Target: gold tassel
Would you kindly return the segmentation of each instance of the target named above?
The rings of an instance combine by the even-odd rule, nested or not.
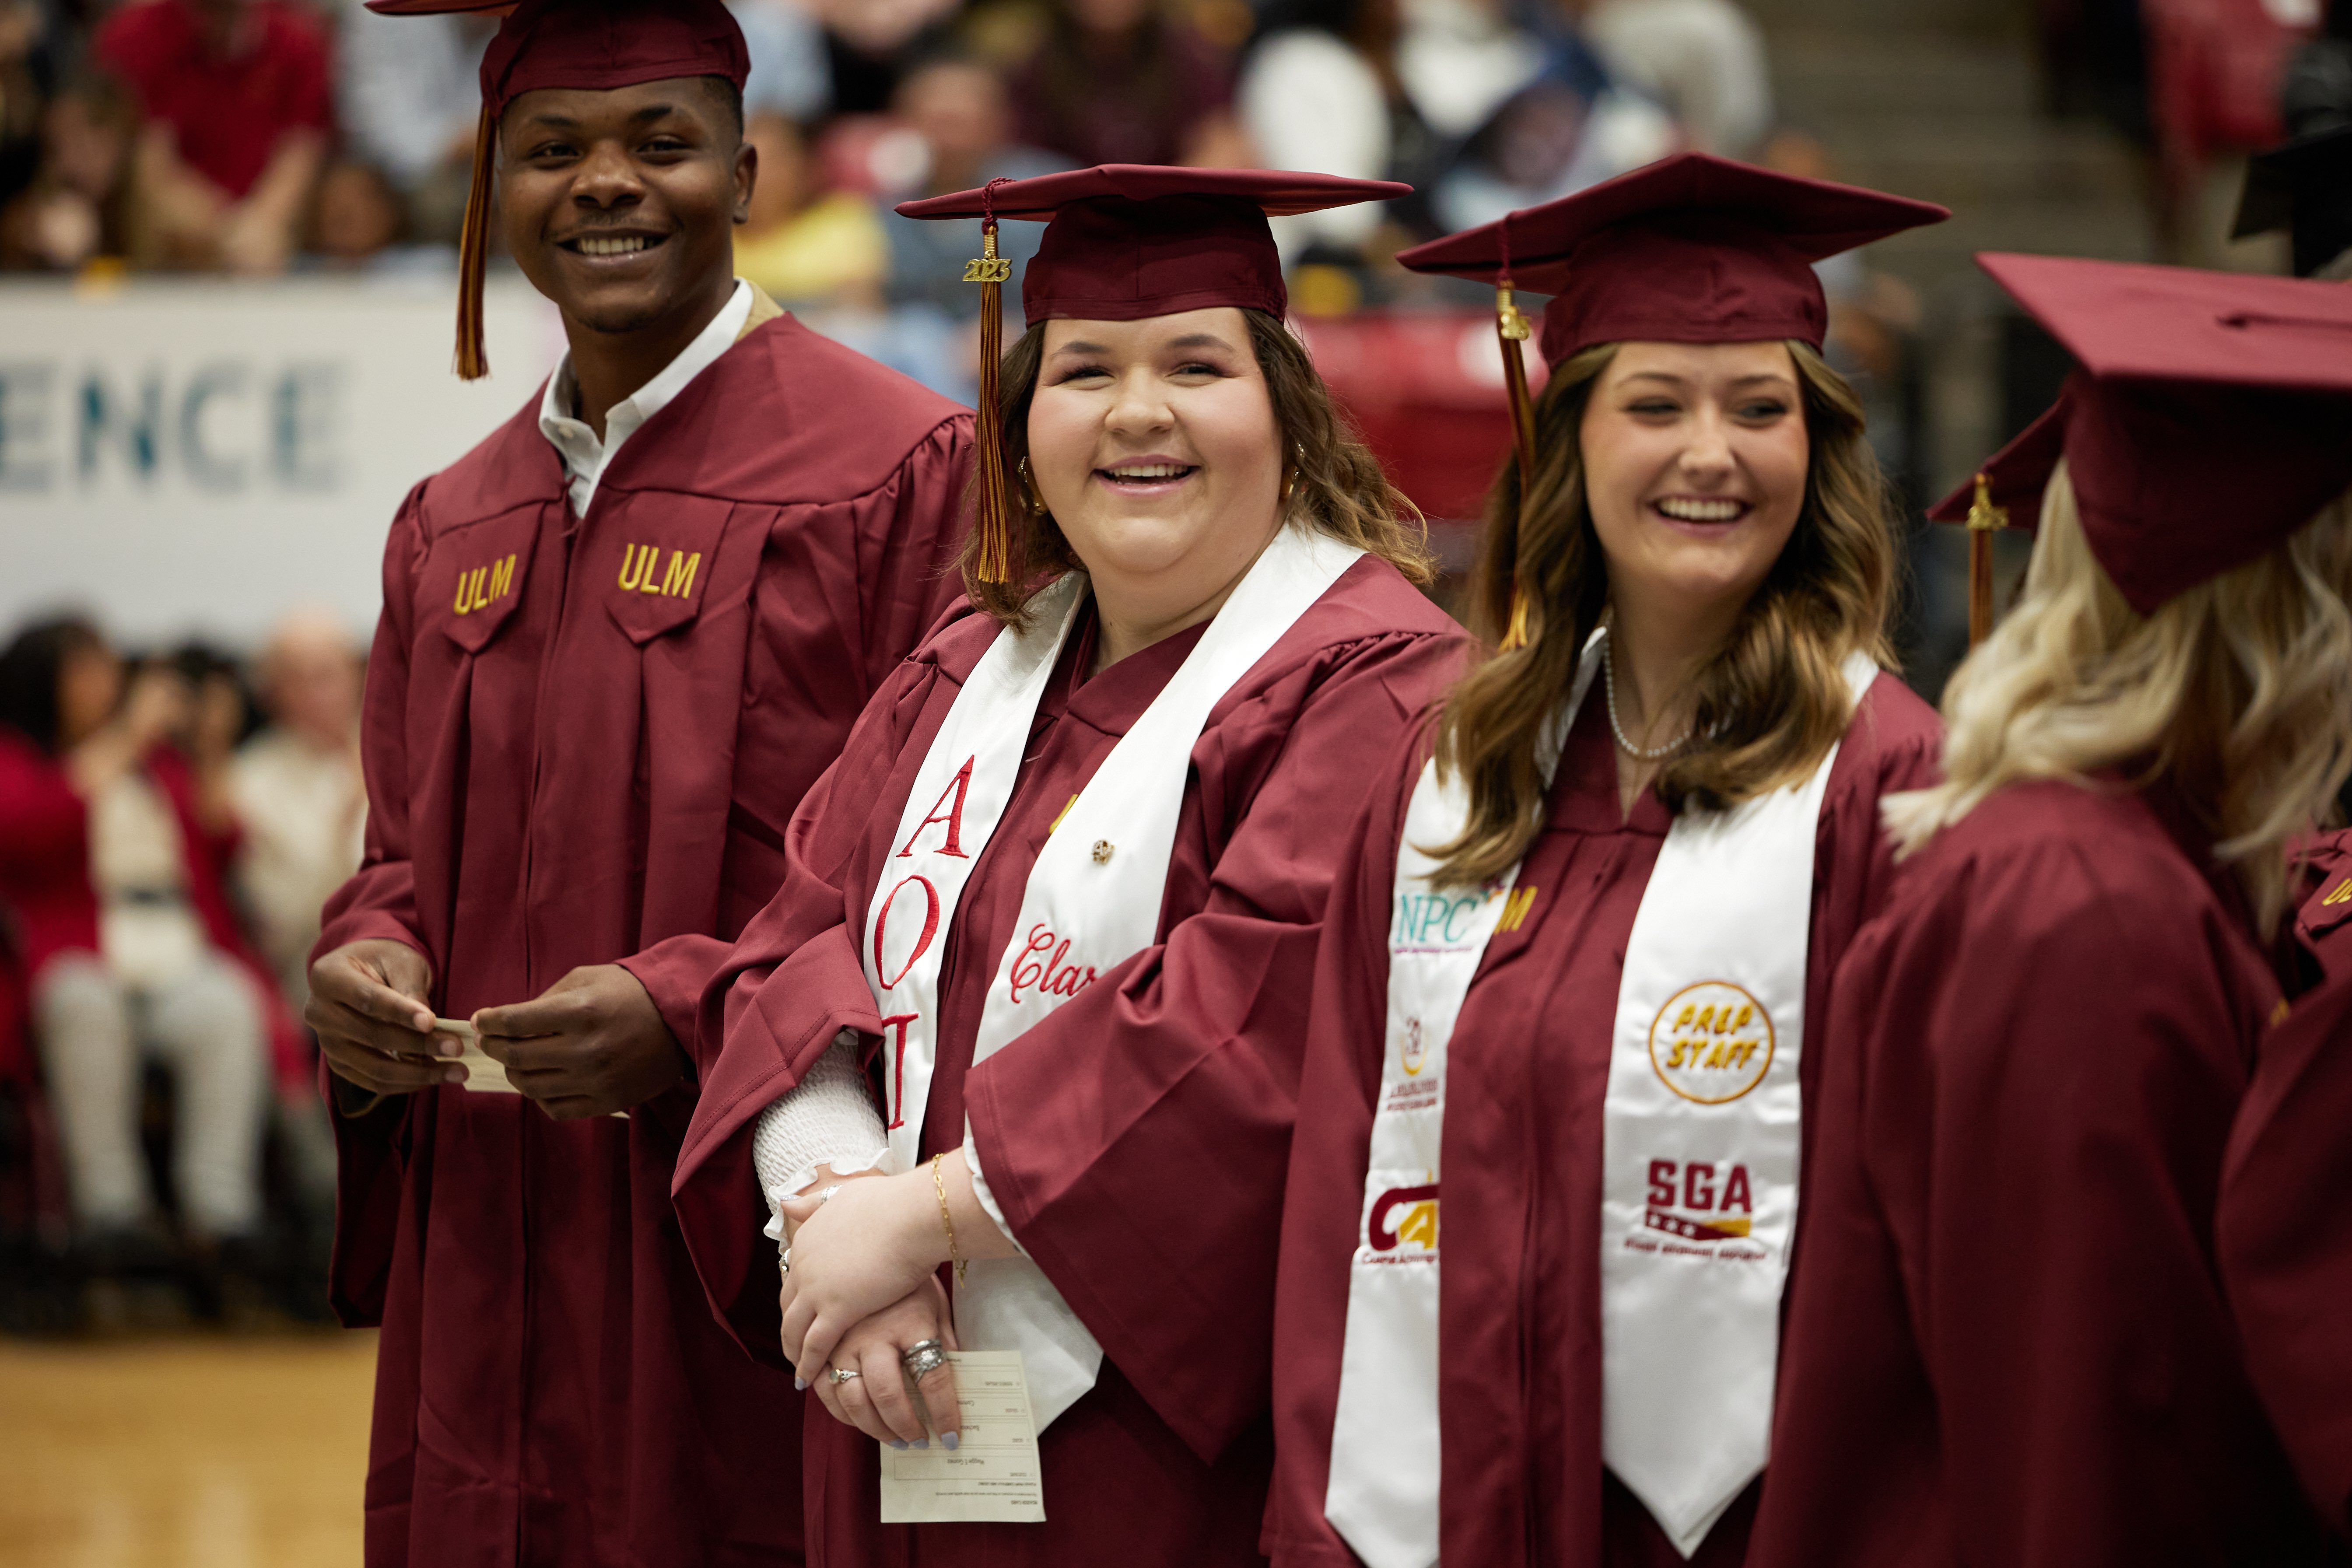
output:
[[[487,100],[480,113],[468,197],[461,231],[459,287],[455,360],[457,374],[465,381],[479,380],[488,374],[484,338],[484,288],[491,211],[492,158],[497,128]]]
[[[997,255],[997,224],[992,213],[983,217],[983,255],[968,261],[963,280],[981,284],[980,379],[976,437],[981,480],[975,525],[980,539],[976,574],[983,583],[1003,584],[1010,579],[1010,527],[1006,510],[1002,417],[999,398],[1002,327],[1001,286],[1010,276],[1010,260]]]
[[[1497,285],[1496,328],[1513,430],[1520,513],[1514,521],[1513,545],[1516,552],[1531,481],[1535,458],[1533,414],[1520,345],[1531,334],[1528,321],[1515,305],[1507,264]],[[1509,622],[1499,649],[1507,653],[1528,646],[1529,605],[1515,569],[1511,593]]]
[[[1974,496],[1966,521],[1969,541],[1969,646],[1974,648],[1990,635],[1993,623],[1993,581],[1992,534],[2009,526],[2009,509],[1992,504],[1987,474],[1980,472],[1976,476]]]
[[[1515,306],[1513,286],[1507,279],[1497,287],[1497,338],[1502,355],[1506,388],[1512,422],[1517,471],[1523,497],[1531,483],[1536,454],[1532,405],[1520,345],[1532,331],[1523,313]]]
[[[1530,639],[1528,626],[1528,606],[1526,595],[1515,581],[1512,593],[1508,627],[1500,645],[1500,651],[1510,652],[1527,647]]]

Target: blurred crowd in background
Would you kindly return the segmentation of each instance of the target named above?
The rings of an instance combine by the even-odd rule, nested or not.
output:
[[[22,628],[0,653],[0,903],[7,916],[0,973],[0,1084],[40,1077],[46,1094],[8,1096],[0,1110],[0,1183],[6,1186],[0,1327],[69,1328],[92,1306],[79,1288],[94,1279],[119,1286],[117,1312],[174,1315],[246,1321],[324,1321],[323,1263],[333,1215],[336,1163],[311,1043],[299,1024],[321,903],[359,865],[365,803],[357,742],[363,656],[335,616],[300,611],[285,619],[249,662],[199,643],[144,652],[117,649],[92,620],[63,614]]]
[[[1328,263],[1351,276],[1303,301],[1312,310],[1385,299],[1406,283],[1382,262],[1402,244],[1570,191],[1684,146],[1779,164],[1819,155],[1776,123],[1761,30],[1732,0],[731,0],[752,52],[746,105],[766,176],[741,250],[744,268],[783,301],[965,308],[943,263],[963,241],[891,216],[892,202],[1007,176],[1101,162],[1253,164],[1408,180],[1420,193],[1406,203],[1288,220],[1281,236],[1288,260]],[[478,111],[473,75],[494,17],[379,18],[354,0],[0,0],[0,268],[69,272],[93,266],[273,275],[289,270],[425,270],[453,266]],[[2218,76],[2236,68],[2222,6],[2116,0],[2036,0],[2053,105],[2109,118],[2169,164],[2263,139]],[[2292,26],[2317,23],[2321,0],[2265,0],[2265,12]],[[2323,97],[2331,66],[2321,50],[2305,74]]]
[[[1836,178],[1822,144],[1776,116],[1762,28],[1733,0],[730,0],[751,49],[744,107],[761,172],[737,269],[833,334],[961,400],[973,396],[978,292],[961,283],[973,233],[895,216],[896,201],[1100,162],[1255,165],[1410,181],[1410,199],[1276,220],[1301,331],[1399,483],[1431,514],[1449,565],[1461,566],[1502,439],[1487,292],[1394,266],[1401,247],[1584,187],[1685,147]],[[320,903],[358,863],[364,803],[355,741],[362,655],[331,617],[296,615],[259,650],[114,648],[97,622],[61,615],[16,632],[0,668],[0,1086],[38,1069],[46,1094],[0,1098],[0,1327],[60,1329],[140,1301],[205,1318],[320,1320],[335,1167],[311,1047],[299,1023]],[[350,0],[0,0],[0,269],[104,280],[128,273],[451,278],[479,113],[474,73],[494,18],[376,16]],[[2197,165],[2279,134],[2271,109],[2237,126],[2199,84],[2229,51],[2198,46],[2193,0],[2038,0],[2038,39],[2051,110],[2104,120],[2143,151],[2158,214],[2197,185]],[[1920,303],[1908,286],[1850,254],[1824,266],[1832,359],[1864,395],[1878,450],[1915,520],[1930,479],[1921,449]],[[2260,0],[2308,40],[2253,97],[2304,131],[2352,110],[2352,0]],[[1447,426],[1441,388],[1416,403],[1405,377],[1486,376],[1473,420]],[[1003,248],[1024,260],[1041,227],[1010,224]]]
[[[1555,195],[1688,144],[1744,158],[1759,153],[1774,128],[1759,32],[1732,0],[737,0],[753,62],[745,101],[764,172],[743,266],[782,300],[961,304],[941,283],[938,241],[887,216],[891,202],[1004,175],[1101,162],[1261,164],[1411,180],[1423,194],[1402,209],[1294,221],[1282,237],[1288,253],[1356,267],[1424,235]],[[494,17],[381,18],[345,0],[0,0],[0,265],[57,270],[107,264],[267,275],[291,269],[447,267],[462,214],[478,110],[473,74]]]

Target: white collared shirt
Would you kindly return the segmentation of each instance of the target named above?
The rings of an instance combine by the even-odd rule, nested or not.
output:
[[[539,427],[563,459],[570,476],[569,493],[574,517],[584,517],[604,469],[625,439],[670,402],[735,342],[750,316],[753,301],[752,285],[740,279],[730,300],[700,333],[650,381],[607,411],[604,439],[571,412],[576,405],[576,385],[568,352],[547,382],[543,396]]]

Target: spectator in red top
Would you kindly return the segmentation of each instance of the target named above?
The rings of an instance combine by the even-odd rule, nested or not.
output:
[[[322,158],[331,121],[331,77],[328,41],[320,26],[292,0],[131,0],[104,22],[94,43],[98,59],[131,87],[147,118],[137,157],[142,187],[143,259],[162,264],[266,274],[280,270],[296,247],[302,215]]]
[[[79,1241],[93,1258],[144,1257],[161,1229],[138,1136],[142,1059],[160,1058],[176,1078],[173,1184],[183,1234],[203,1258],[235,1252],[234,1266],[247,1267],[261,1224],[259,1167],[273,1007],[243,949],[222,879],[237,836],[225,785],[227,746],[219,723],[199,724],[198,692],[169,665],[149,665],[125,690],[121,663],[89,623],[68,617],[28,628],[0,658],[0,896],[28,978],[36,1035],[61,1141]],[[174,731],[194,736],[193,759],[169,742]]]

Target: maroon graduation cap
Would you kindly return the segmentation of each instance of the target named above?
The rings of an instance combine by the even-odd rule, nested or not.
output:
[[[370,10],[390,16],[494,12],[501,14],[500,26],[487,48],[478,71],[482,107],[461,242],[457,363],[458,375],[470,381],[488,374],[482,336],[482,296],[490,216],[491,170],[498,126],[506,107],[525,92],[544,89],[608,90],[675,77],[722,77],[740,90],[749,72],[748,51],[740,27],[720,0],[365,0]]]
[[[1697,152],[1669,157],[1562,198],[1405,250],[1397,259],[1409,268],[1517,286],[1554,296],[1544,312],[1539,346],[1548,363],[1556,365],[1585,347],[1613,342],[1730,342],[1793,338],[1820,348],[1828,313],[1812,263],[1910,228],[1942,221],[1951,215],[1939,205],[1831,182],[1790,176]]]
[[[1025,321],[1032,327],[1050,318],[1127,321],[1220,306],[1255,309],[1280,317],[1288,310],[1281,263],[1266,218],[1409,195],[1409,184],[1294,172],[1108,164],[1019,180],[996,179],[983,187],[898,204],[897,213],[916,219],[980,219],[983,253],[968,262],[963,279],[982,285],[978,455],[982,466],[979,572],[983,581],[1001,581],[1008,566],[1009,531],[1003,513],[998,379],[1001,353],[1001,284],[1009,278],[1010,262],[997,254],[996,226],[1006,217],[1045,222],[1047,226],[1021,281]]]
[[[1979,479],[1930,510],[1933,519],[1969,521],[1980,553],[1992,528],[2030,525],[2056,460],[2064,456],[2087,544],[2134,610],[2148,615],[2184,590],[2254,560],[2297,531],[2324,505],[2352,486],[2352,289],[2330,282],[2071,258],[1986,253],[1977,259],[2080,363],[2056,404],[1986,464]]]
[[[1126,321],[1217,306],[1251,307],[1282,316],[1288,307],[1281,264],[1266,219],[1410,195],[1409,184],[1292,172],[1108,163],[1023,180],[997,180],[988,186],[898,204],[897,213],[916,219],[981,219],[985,232],[1006,217],[1047,223],[1038,251],[1024,272],[1023,297],[1027,325],[1052,318]]]
[[[1951,215],[1941,206],[1836,183],[1790,176],[1700,153],[1685,152],[1561,198],[1406,250],[1396,258],[1409,268],[1493,282],[1497,287],[1497,320],[1523,495],[1535,462],[1532,411],[1518,348],[1530,331],[1512,300],[1516,286],[1553,296],[1543,312],[1539,348],[1551,366],[1595,344],[1636,341],[1711,343],[1795,339],[1820,349],[1828,320],[1813,262]],[[1506,650],[1524,642],[1525,605],[1516,596]]]

